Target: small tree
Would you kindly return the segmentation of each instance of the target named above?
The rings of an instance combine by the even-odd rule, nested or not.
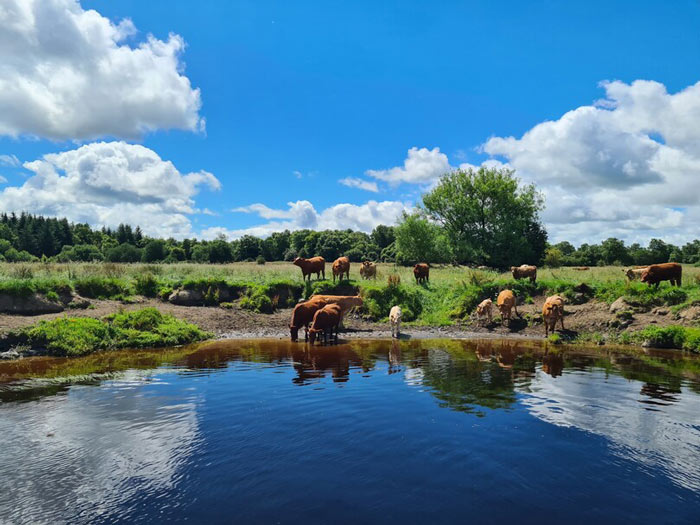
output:
[[[477,171],[469,170],[460,170],[444,175],[437,186],[423,197],[423,203],[430,218],[443,225],[458,262],[475,262],[501,267],[528,262],[537,262],[542,258],[546,245],[546,232],[540,222],[539,213],[543,207],[543,199],[533,185],[522,186],[511,170],[480,167]]]
[[[420,262],[447,262],[452,259],[452,254],[443,231],[438,225],[431,222],[419,213],[410,214],[404,213],[395,229],[396,262],[400,264],[414,264]]]

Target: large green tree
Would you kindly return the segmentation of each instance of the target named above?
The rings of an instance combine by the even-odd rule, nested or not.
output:
[[[423,204],[428,215],[444,227],[456,259],[462,263],[475,263],[503,267],[515,264],[540,262],[546,247],[546,232],[539,219],[539,213],[543,208],[543,199],[533,185],[522,185],[511,170],[481,167],[477,170],[460,170],[444,175],[436,187],[424,195]]]

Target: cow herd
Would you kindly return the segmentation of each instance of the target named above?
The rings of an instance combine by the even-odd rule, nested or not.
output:
[[[308,301],[297,304],[293,311],[289,327],[292,342],[298,341],[298,332],[303,327],[305,332],[305,340],[313,344],[318,339],[326,343],[338,340],[338,330],[347,311],[364,303],[359,295],[351,296],[314,295]],[[658,287],[660,282],[669,280],[672,285],[681,286],[682,266],[677,263],[664,263],[622,270],[629,280],[637,280]],[[542,308],[542,317],[545,329],[545,336],[554,331],[558,322],[564,331],[564,299],[558,295],[547,297]],[[512,313],[519,317],[516,296],[512,290],[506,289],[500,292],[496,300],[496,306],[500,314],[502,324],[511,323]],[[325,261],[322,257],[304,258],[298,257],[292,262],[301,269],[304,281],[315,273],[318,279],[322,275],[325,280]],[[350,279],[350,260],[346,257],[340,257],[332,263],[333,280]],[[511,272],[514,279],[528,279],[535,284],[537,277],[537,266],[522,264],[524,265],[511,267]],[[493,301],[488,297],[476,306],[477,322],[492,324]],[[393,306],[389,315],[393,337],[399,337],[402,312],[400,306]],[[429,283],[430,266],[424,262],[414,265],[413,272],[417,283]],[[377,279],[377,263],[365,261],[361,263],[360,276],[365,279]],[[395,285],[399,283],[398,275],[390,275],[388,285]],[[578,267],[580,271],[589,267]]]

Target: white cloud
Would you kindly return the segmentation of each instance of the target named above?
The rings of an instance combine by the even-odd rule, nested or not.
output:
[[[21,164],[19,160],[15,155],[9,154],[2,154],[0,157],[0,166],[13,167],[19,167]]]
[[[3,0],[0,8],[0,135],[31,135],[57,140],[84,140],[107,136],[134,138],[154,129],[203,130],[204,121],[198,114],[201,104],[200,93],[182,73],[184,66],[179,57],[185,46],[183,38],[171,33],[166,41],[150,36],[133,46],[124,42],[137,32],[128,18],[116,24],[93,10],[84,10],[77,0]]]
[[[6,177],[0,175],[0,183],[5,183],[9,181],[5,178]]]
[[[206,239],[212,239],[221,234],[233,239],[246,235],[267,236],[275,231],[306,229],[322,230],[331,229],[350,229],[369,232],[380,224],[393,225],[403,211],[410,211],[410,204],[394,201],[370,201],[361,205],[343,203],[332,206],[319,213],[309,201],[288,202],[288,208],[284,210],[276,210],[259,203],[234,209],[233,211],[247,213],[253,213],[264,219],[278,219],[248,228],[232,230],[221,227],[214,227],[206,229],[201,234]]]
[[[629,84],[617,81],[602,84],[607,97],[593,105],[580,107],[566,113],[559,120],[542,122],[520,137],[492,137],[482,147],[484,152],[505,158],[519,176],[529,182],[535,182],[546,195],[548,205],[542,217],[549,228],[552,240],[566,239],[581,242],[599,241],[609,236],[617,236],[632,242],[646,242],[654,235],[677,243],[696,237],[700,222],[697,211],[700,204],[700,128],[696,125],[700,117],[700,82],[676,94],[669,94],[663,85],[657,82],[639,80]]]
[[[190,221],[187,216],[196,212],[193,198],[202,186],[215,190],[220,189],[220,183],[212,174],[204,171],[181,174],[170,161],[164,161],[153,151],[145,147],[121,142],[99,142],[61,153],[45,155],[42,159],[24,163],[24,167],[34,173],[22,186],[10,186],[0,191],[0,209],[8,211],[25,211],[50,216],[67,217],[70,221],[85,222],[97,226],[115,226],[123,222],[140,225],[148,235],[184,237],[192,234]]]
[[[350,187],[364,190],[377,193],[379,190],[376,182],[367,181],[359,178],[348,177],[339,180],[338,182],[343,185]]]
[[[438,147],[432,149],[412,147],[408,151],[407,157],[404,161],[403,167],[395,167],[383,170],[367,170],[366,174],[371,177],[384,181],[395,187],[403,183],[430,185],[436,181],[443,175],[453,170],[448,161],[447,155],[441,153]]]

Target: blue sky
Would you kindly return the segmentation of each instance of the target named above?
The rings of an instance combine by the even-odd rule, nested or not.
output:
[[[42,103],[33,111],[17,109],[20,98],[0,100],[0,107],[17,112],[4,127],[0,113],[0,146],[1,206],[95,222],[144,221],[143,228],[157,234],[211,236],[219,232],[235,237],[248,230],[261,235],[282,227],[347,227],[368,229],[414,204],[445,168],[494,160],[514,169],[526,182],[535,182],[547,196],[548,208],[543,216],[553,240],[594,241],[613,235],[630,240],[664,237],[677,242],[697,236],[698,202],[688,195],[700,172],[700,157],[690,121],[684,134],[681,115],[692,116],[700,104],[698,81],[700,5],[697,1],[660,2],[267,2],[75,1],[28,2],[34,12],[20,29],[9,27],[12,17],[1,17],[0,40],[43,34],[48,42],[19,65],[0,50],[0,82],[30,86],[38,80],[22,67],[69,63],[75,74],[104,89],[76,88],[82,96]],[[41,162],[43,155],[86,148],[99,141],[141,145],[174,166],[176,174],[157,172],[149,190],[107,182],[76,203],[72,196],[96,177],[142,180],[145,174],[98,170],[87,176],[80,158]],[[136,62],[126,67],[110,61],[114,75],[96,80],[82,65],[115,49],[135,50],[150,36],[164,43],[175,33],[186,45],[176,56],[177,67],[163,73],[159,89],[141,106],[124,106],[123,98],[139,91],[139,75],[146,91],[155,85],[146,66]],[[124,31],[112,46],[92,41],[66,43],[65,55],[54,57],[64,27],[62,10],[73,13],[64,22],[92,28],[85,11]],[[46,105],[79,105],[84,102],[116,108],[99,119],[95,108],[73,117],[82,124],[63,130],[41,122]],[[168,99],[174,116],[167,115],[168,107],[154,111],[146,132],[129,132],[128,116],[152,109],[177,73],[191,84]],[[52,168],[61,177],[76,169],[74,182],[46,192],[66,198],[40,198],[22,184]],[[203,171],[215,178],[173,184],[175,207],[167,203],[165,179]],[[111,92],[109,87],[121,78],[137,79],[128,92]],[[342,179],[362,180],[372,191],[338,183]],[[411,148],[415,148],[415,165],[402,168]],[[690,187],[678,189],[679,170]],[[189,111],[175,109],[190,96]],[[198,88],[199,107],[190,100]],[[48,188],[46,180],[35,180],[34,185]],[[41,11],[52,11],[40,25]],[[574,111],[573,123],[561,118]],[[103,158],[99,153],[90,157],[93,164]],[[368,201],[386,204],[367,208]],[[40,161],[30,169],[23,163]]]

